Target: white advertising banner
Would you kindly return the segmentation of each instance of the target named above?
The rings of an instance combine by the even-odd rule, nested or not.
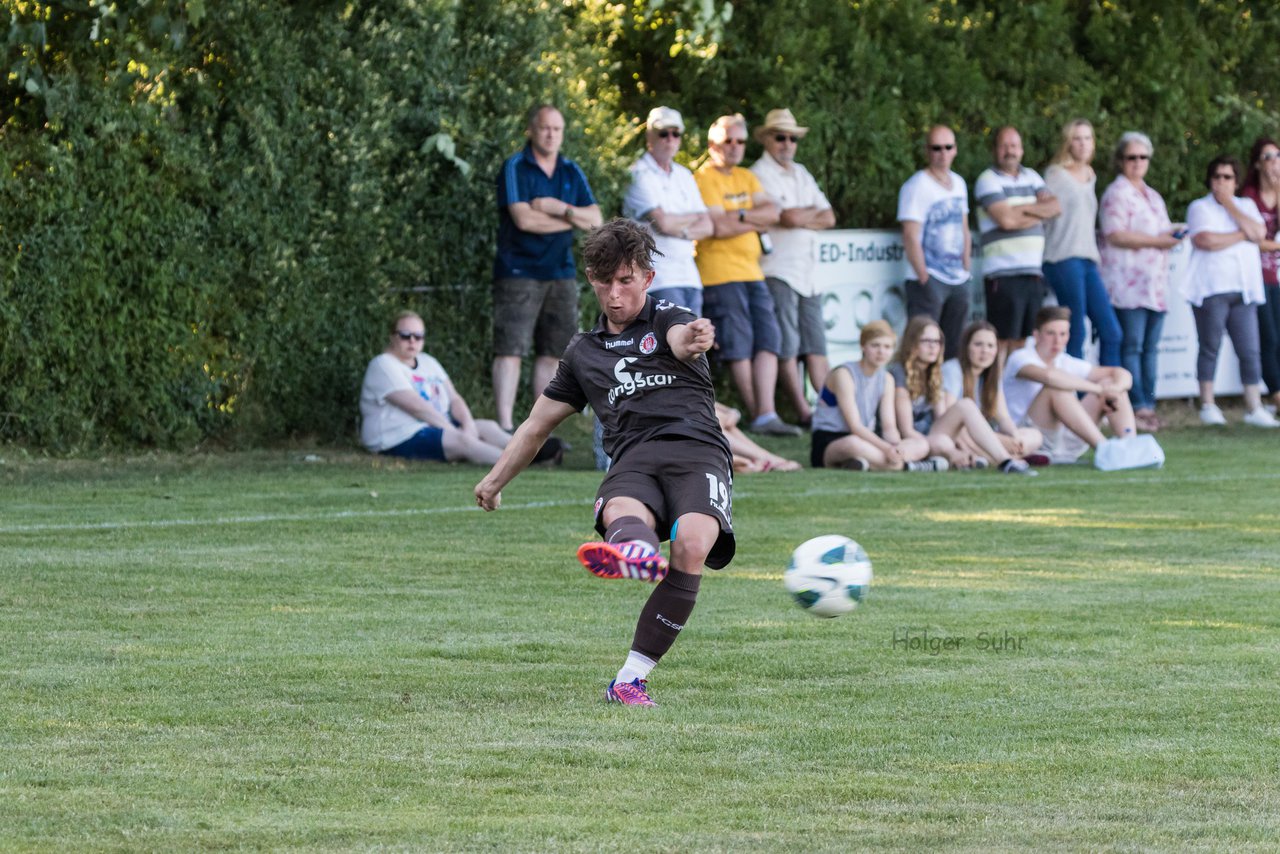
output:
[[[824,313],[830,361],[833,366],[860,357],[858,341],[862,326],[874,319],[886,319],[900,333],[907,321],[904,283],[908,270],[900,232],[892,230],[834,230],[823,232],[816,246],[818,285],[825,292]],[[1170,252],[1171,290],[1158,358],[1157,397],[1162,398],[1192,398],[1199,392],[1195,374],[1197,339],[1192,312],[1182,294],[1190,243],[1186,241]],[[1238,362],[1228,339],[1224,336],[1214,386],[1219,394],[1238,394],[1242,391]],[[974,317],[982,317],[984,313],[979,265],[975,261],[973,291]],[[1096,346],[1087,343],[1085,356],[1096,362]]]

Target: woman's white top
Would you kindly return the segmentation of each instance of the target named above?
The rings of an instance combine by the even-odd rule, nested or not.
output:
[[[1256,243],[1244,240],[1222,250],[1203,250],[1195,247],[1193,239],[1186,283],[1186,298],[1191,305],[1199,307],[1207,297],[1219,294],[1241,293],[1246,304],[1265,303],[1260,249]],[[1240,230],[1238,224],[1228,211],[1210,194],[1193,202],[1188,208],[1187,225],[1191,238],[1200,233],[1232,233]],[[1235,205],[1247,217],[1263,224],[1263,219],[1253,199],[1237,196],[1234,200]]]

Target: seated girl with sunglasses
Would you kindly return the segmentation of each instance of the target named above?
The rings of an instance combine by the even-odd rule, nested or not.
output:
[[[493,465],[512,437],[491,419],[474,420],[466,402],[457,392],[439,361],[422,352],[426,326],[419,315],[405,310],[395,318],[386,350],[370,362],[363,380],[360,399],[362,444],[372,452],[403,458]],[[565,449],[561,440],[551,436],[534,461],[560,463]]]

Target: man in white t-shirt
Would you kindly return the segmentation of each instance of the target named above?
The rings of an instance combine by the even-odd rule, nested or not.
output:
[[[386,350],[370,362],[363,380],[360,398],[362,444],[372,452],[403,458],[493,465],[512,437],[493,420],[474,419],[466,402],[456,391],[447,373],[436,359],[422,352],[425,330],[423,319],[414,312],[403,312],[395,318]],[[552,436],[536,456],[535,462],[559,462],[564,450],[562,441]]]
[[[696,315],[702,315],[702,283],[695,260],[694,241],[711,236],[714,227],[691,171],[673,160],[681,145],[684,124],[680,112],[665,106],[659,106],[650,111],[646,124],[646,152],[630,169],[632,181],[623,200],[622,211],[625,217],[647,224],[660,254],[654,258],[655,278],[649,290],[654,296],[688,308]]]
[[[971,255],[967,186],[963,178],[950,168],[957,154],[956,136],[948,126],[936,125],[929,130],[926,142],[927,167],[915,173],[900,189],[897,218],[902,225],[904,249],[911,271],[905,285],[908,315],[925,314],[938,323],[945,336],[945,360],[957,356],[959,339],[970,313],[969,291]]]
[[[1045,438],[1041,451],[1054,463],[1073,463],[1089,447],[1099,452],[1104,444],[1135,435],[1135,420],[1127,392],[1133,382],[1129,372],[1120,367],[1099,367],[1065,353],[1070,334],[1070,310],[1064,307],[1050,306],[1041,309],[1036,317],[1033,342],[1012,354],[1005,368],[1003,386],[1009,413],[1015,424],[1039,429]],[[1106,439],[1097,424],[1105,417],[1116,439]]]
[[[799,125],[789,109],[773,109],[767,114],[764,124],[754,132],[766,151],[751,168],[766,192],[781,207],[781,220],[768,233],[773,248],[760,259],[782,334],[778,368],[780,382],[805,427],[811,420],[811,410],[799,376],[798,359],[804,360],[808,376],[815,389],[822,390],[828,370],[827,350],[822,309],[823,294],[815,283],[818,232],[835,226],[833,209],[810,172],[794,159],[798,145],[809,129]]]

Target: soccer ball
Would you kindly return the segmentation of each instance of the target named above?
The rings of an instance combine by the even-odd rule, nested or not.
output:
[[[812,614],[822,617],[835,617],[852,611],[868,594],[873,573],[870,560],[864,549],[852,539],[838,535],[825,535],[806,541],[794,550],[790,564],[784,575],[784,585],[798,604]]]

